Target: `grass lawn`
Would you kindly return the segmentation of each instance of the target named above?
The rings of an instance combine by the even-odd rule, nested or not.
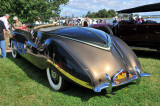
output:
[[[159,106],[160,104],[160,53],[154,52],[136,51],[136,53],[142,65],[143,71],[149,73],[153,76],[149,77],[146,77],[142,78],[140,84],[136,85],[134,82],[120,87],[114,88],[113,90],[115,94],[114,95],[101,93],[94,93],[94,91],[81,87],[71,84],[71,86],[68,90],[61,92],[57,92],[53,91],[49,85],[46,75],[46,72],[37,68],[27,61],[21,58],[19,59],[13,59],[10,52],[8,54],[6,59],[0,59],[0,105],[4,106],[7,105],[48,105],[57,106],[61,105],[70,106],[91,106],[95,105],[97,106],[124,105],[131,105],[154,106]]]

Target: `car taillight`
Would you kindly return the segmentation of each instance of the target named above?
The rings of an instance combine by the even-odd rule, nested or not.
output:
[[[132,74],[129,75],[131,79],[133,76]]]
[[[125,69],[123,72],[124,73],[126,73]]]

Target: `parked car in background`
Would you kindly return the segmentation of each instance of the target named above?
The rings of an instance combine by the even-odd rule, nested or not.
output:
[[[160,50],[160,23],[158,23],[155,21],[149,20],[144,22],[140,24],[136,24],[133,20],[120,20],[117,25],[103,24],[101,24],[93,25],[90,27],[102,30],[110,34],[112,34],[118,37],[128,44],[129,46],[140,47],[148,49],[155,49]],[[156,11],[160,11],[159,6],[160,8],[160,3],[156,3],[156,4],[147,5],[134,8],[118,11],[118,13],[130,13],[143,12]]]

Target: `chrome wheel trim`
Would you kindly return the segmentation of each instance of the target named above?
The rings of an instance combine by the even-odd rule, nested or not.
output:
[[[51,78],[54,83],[57,84],[58,84],[59,80],[59,75],[55,72],[53,71],[55,70],[50,69]]]

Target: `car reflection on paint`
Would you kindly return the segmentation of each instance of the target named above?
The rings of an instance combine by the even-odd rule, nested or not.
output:
[[[113,87],[119,86],[130,82],[134,80],[138,83],[140,82],[140,78],[144,76],[150,76],[150,74],[142,73],[141,65],[138,59],[134,53],[123,41],[116,37],[108,34],[102,31],[96,29],[83,27],[70,27],[46,25],[42,26],[35,27],[32,34],[28,32],[19,29],[15,30],[12,34],[11,40],[12,54],[15,59],[20,55],[41,69],[46,69],[46,71],[49,83],[54,90],[59,91],[64,90],[68,84],[66,83],[71,82],[93,90],[96,92],[101,92],[104,88],[109,94],[112,90],[112,86]]]

